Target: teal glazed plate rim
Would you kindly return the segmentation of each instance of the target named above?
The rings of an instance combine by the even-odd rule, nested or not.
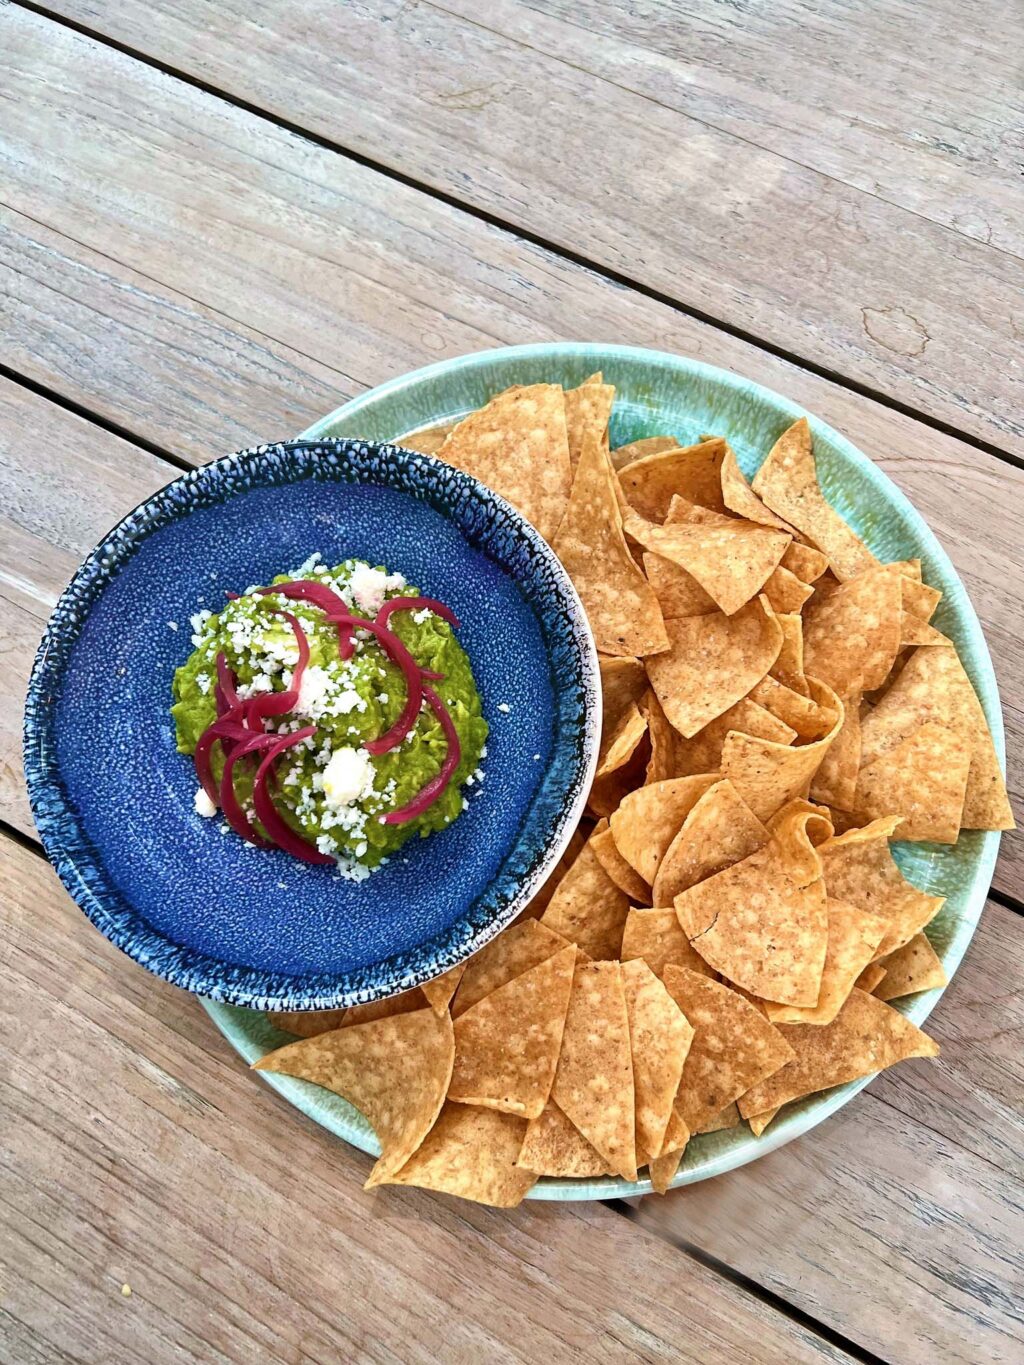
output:
[[[652,434],[670,433],[688,442],[708,430],[727,436],[745,473],[751,477],[778,435],[798,417],[807,416],[813,433],[819,474],[826,496],[881,559],[921,558],[924,579],[944,593],[934,623],[953,640],[982,702],[998,754],[1005,767],[1003,726],[998,691],[987,644],[963,583],[927,523],[885,473],[840,433],[787,398],[731,372],[684,357],[636,347],[564,342],[525,345],[485,351],[437,363],[380,385],[337,409],[304,432],[303,437],[349,436],[397,442],[414,431],[458,418],[509,385],[557,381],[571,388],[599,369],[617,389],[611,428],[612,447]],[[894,855],[905,874],[916,884],[948,899],[928,933],[951,981],[977,926],[990,888],[1001,836],[997,832],[967,831],[954,846],[895,844]],[[745,1125],[692,1139],[673,1185],[677,1187],[722,1174],[766,1154],[803,1135],[841,1108],[871,1080],[870,1076],[787,1106],[763,1136],[756,1138]],[[362,1116],[337,1095],[289,1077],[260,1072],[262,1078],[295,1107],[358,1149],[376,1156],[380,1148]],[[216,1025],[249,1063],[290,1039],[258,1013],[204,1001]],[[527,1197],[557,1201],[632,1197],[652,1192],[650,1181],[609,1177],[592,1180],[541,1179]],[[933,989],[895,1003],[917,1025],[930,1015],[943,991]]]

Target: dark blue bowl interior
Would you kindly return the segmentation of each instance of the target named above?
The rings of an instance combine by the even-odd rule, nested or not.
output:
[[[26,756],[37,821],[50,853],[73,894],[108,936],[152,969],[195,990],[237,1003],[298,1008],[379,997],[443,971],[509,919],[524,884],[539,874],[585,781],[588,677],[579,621],[550,555],[525,524],[478,484],[435,462],[387,448],[345,441],[288,444],[213,465],[170,486],[121,525],[85,566],[56,611],[29,694]],[[483,785],[467,789],[469,807],[448,830],[409,843],[368,881],[355,885],[328,869],[303,865],[278,851],[257,851],[192,810],[196,785],[191,759],[177,753],[168,709],[173,671],[191,653],[189,615],[302,562],[314,550],[331,563],[353,556],[386,565],[455,609],[491,729]]]

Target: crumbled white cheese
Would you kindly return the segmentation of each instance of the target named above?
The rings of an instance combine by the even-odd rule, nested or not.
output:
[[[322,778],[324,795],[328,804],[336,808],[349,805],[361,795],[367,787],[372,786],[373,770],[370,758],[365,750],[346,747],[335,749],[323,771]]]
[[[509,704],[504,702],[497,704],[497,710],[502,713],[507,714],[510,712],[511,708]]]
[[[383,603],[386,592],[398,590],[406,585],[406,579],[400,574],[386,574],[363,563],[358,563],[353,570],[350,579],[350,586],[355,601],[360,608],[369,614],[375,615]]]
[[[194,809],[197,814],[205,818],[213,817],[216,814],[217,808],[201,785],[197,789],[194,796]]]
[[[212,681],[211,676],[206,673],[198,673],[195,680],[201,694],[207,695],[211,689]]]
[[[331,686],[330,676],[324,668],[318,665],[313,665],[306,668],[302,676],[295,710],[304,715],[312,716],[319,715],[322,710],[322,704]]]
[[[167,625],[169,629],[176,632],[178,629],[178,624],[175,622],[168,622]]]

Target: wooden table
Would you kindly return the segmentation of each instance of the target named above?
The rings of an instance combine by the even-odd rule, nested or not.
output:
[[[253,442],[288,435],[364,388],[431,360],[502,343],[565,337],[657,345],[734,369],[804,402],[875,457],[929,519],[967,583],[992,648],[1006,709],[1012,797],[1024,814],[1024,364],[1024,115],[1019,78],[1024,12],[1016,3],[756,0],[247,0],[51,0],[0,5],[0,764],[3,1046],[0,1055],[0,1359],[6,1362],[353,1361],[1021,1361],[1024,835],[1006,837],[990,904],[962,969],[932,1019],[944,1056],[889,1073],[815,1133],[731,1175],[637,1205],[530,1205],[506,1214],[399,1189],[363,1194],[367,1161],[285,1106],[246,1072],[193,999],[162,984],[107,946],[63,893],[40,852],[22,788],[19,735],[22,688],[45,618],[80,557],[121,514],[184,468]]]

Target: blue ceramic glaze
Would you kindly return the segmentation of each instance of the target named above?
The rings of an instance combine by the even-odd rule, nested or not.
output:
[[[425,456],[354,440],[322,440],[266,446],[218,461],[175,481],[127,517],[90,556],[58,603],[37,657],[26,709],[25,754],[29,791],[40,836],[66,887],[100,930],[137,961],[174,983],[217,1000],[266,1009],[312,1009],[369,1001],[418,984],[457,964],[511,921],[557,859],[578,818],[592,774],[599,725],[595,653],[585,618],[563,570],[542,540],[508,504],[462,473]],[[172,673],[191,653],[189,615],[303,562],[315,550],[330,564],[352,556],[385,565],[456,611],[490,728],[484,784],[467,789],[468,808],[446,831],[411,841],[369,880],[357,884],[273,850],[260,852],[193,811],[195,777],[191,760],[176,751],[169,709]]]

